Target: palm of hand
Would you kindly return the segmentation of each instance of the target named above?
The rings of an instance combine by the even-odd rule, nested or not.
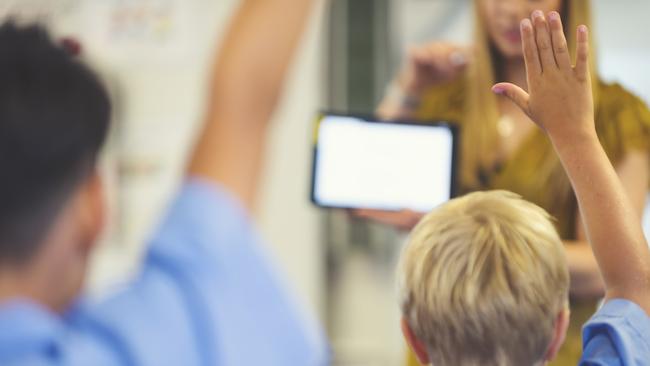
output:
[[[572,66],[561,21],[558,12],[550,12],[548,23],[542,12],[536,11],[532,15],[533,23],[528,19],[523,20],[521,26],[523,48],[529,88],[529,94],[518,86],[508,83],[501,83],[494,86],[492,90],[498,94],[503,94],[512,100],[539,126],[553,139],[569,138],[573,140],[594,132],[594,109],[589,66],[589,49],[587,28],[583,26],[578,28],[578,37],[576,66]]]

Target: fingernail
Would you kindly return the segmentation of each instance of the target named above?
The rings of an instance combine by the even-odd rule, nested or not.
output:
[[[494,86],[492,89],[492,90],[495,94],[502,95],[505,91],[502,87],[498,86]]]
[[[539,18],[543,18],[544,16],[543,12],[540,10],[535,10],[532,14],[532,18],[535,19]]]
[[[463,66],[467,64],[467,60],[464,54],[460,52],[456,51],[456,52],[451,53],[449,57],[451,64],[455,66]]]
[[[581,33],[585,34],[589,31],[588,30],[587,26],[583,25],[581,25],[578,27],[578,31]]]
[[[560,20],[560,16],[559,13],[553,11],[549,13],[549,19],[552,21],[556,21]]]
[[[528,30],[532,29],[532,24],[530,20],[530,19],[525,18],[527,19],[523,19],[520,25],[522,30]]]

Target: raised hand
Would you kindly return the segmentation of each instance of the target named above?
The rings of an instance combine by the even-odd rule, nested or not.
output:
[[[528,78],[529,93],[512,84],[501,83],[494,86],[493,91],[508,97],[530,116],[549,135],[558,156],[570,180],[577,199],[587,235],[606,285],[606,299],[621,298],[636,302],[650,315],[650,253],[638,216],[625,191],[595,132],[593,106],[588,59],[588,32],[585,26],[578,27],[577,59],[574,68],[571,64],[559,15],[554,12],[548,14],[548,22],[541,12],[535,11],[531,21],[527,19],[521,23],[523,45]]]
[[[565,138],[569,140],[595,134],[593,103],[589,65],[589,53],[588,30],[586,26],[580,26],[577,31],[577,54],[575,66],[572,66],[571,60],[560,16],[557,12],[550,12],[547,19],[541,11],[535,11],[530,19],[526,19],[521,22],[521,29],[528,84],[528,93],[521,87],[508,83],[498,83],[493,88],[493,92],[506,96],[516,104],[539,126],[546,131],[552,141]]]
[[[242,0],[226,36],[221,44],[221,50],[215,63],[204,126],[190,161],[188,176],[197,177],[216,183],[225,188],[239,199],[247,209],[253,209],[263,160],[267,128],[282,92],[285,79],[312,9],[318,0]]]

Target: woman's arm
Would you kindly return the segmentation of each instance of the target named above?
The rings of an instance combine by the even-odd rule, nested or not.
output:
[[[387,89],[383,99],[374,113],[381,119],[388,120],[409,120],[413,119],[420,104],[420,95],[409,94],[399,81],[394,81]]]
[[[578,211],[576,218],[576,241],[565,242],[571,278],[571,295],[577,298],[588,299],[602,297],[605,290],[603,281],[595,258],[587,240],[580,214]],[[634,151],[625,155],[616,168],[617,173],[625,190],[641,220],[644,212],[646,202],[648,181],[650,177],[650,171],[649,167],[650,161],[646,153],[639,151]]]
[[[384,98],[376,110],[376,115],[382,119],[393,120],[405,120],[412,119],[417,111],[423,93],[429,88],[454,79],[464,70],[467,64],[468,54],[467,50],[448,43],[438,42],[433,42],[428,44],[412,48],[407,55],[404,67],[397,77],[388,88]]]

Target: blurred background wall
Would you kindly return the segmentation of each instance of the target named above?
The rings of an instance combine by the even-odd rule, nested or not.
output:
[[[468,45],[471,33],[471,0],[331,0],[311,22],[269,137],[266,166],[256,217],[262,232],[300,300],[326,324],[339,365],[400,365],[404,348],[399,331],[397,303],[394,294],[393,266],[405,235],[379,226],[352,220],[343,212],[324,213],[312,207],[308,200],[312,118],[319,109],[371,113],[400,64],[406,46],[439,38]],[[60,35],[74,36],[82,41],[85,57],[103,73],[116,102],[116,125],[105,160],[114,215],[111,227],[97,256],[89,288],[100,293],[134,274],[144,243],[164,211],[170,197],[181,180],[181,169],[202,121],[209,68],[235,0],[0,0],[0,15],[15,14],[44,21]],[[595,1],[595,22],[601,73],[609,81],[619,81],[650,103],[650,73],[646,66],[650,60],[650,35],[645,18],[650,12],[650,2],[642,0]]]

